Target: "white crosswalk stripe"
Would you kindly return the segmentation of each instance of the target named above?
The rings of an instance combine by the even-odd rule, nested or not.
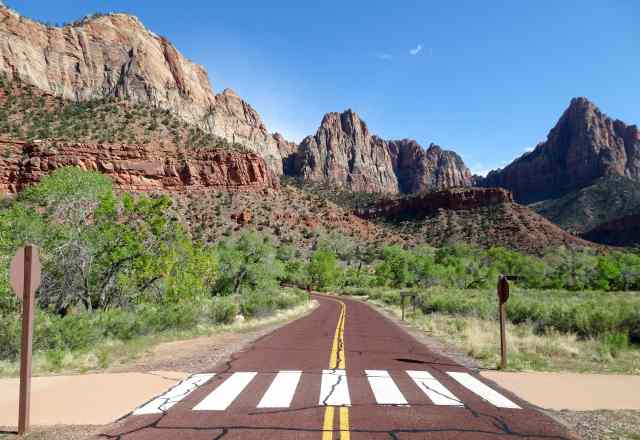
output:
[[[501,394],[491,388],[479,380],[467,373],[461,372],[448,372],[447,374],[463,386],[490,403],[497,407],[504,408],[521,409],[519,406]]]
[[[258,404],[257,408],[289,408],[302,373],[301,371],[280,371],[275,378]]]
[[[351,405],[346,372],[344,369],[338,369],[334,370],[322,370],[321,391],[319,401],[319,405],[334,406],[349,406]]]
[[[140,407],[133,412],[134,415],[159,414],[164,412],[186,397],[203,384],[212,378],[215,374],[195,374],[181,382],[162,395],[154,399]]]
[[[257,372],[235,372],[225,379],[192,409],[196,411],[225,411],[241,395],[258,374]],[[258,402],[257,408],[290,408],[303,376],[303,371],[283,370],[277,373]],[[318,404],[322,406],[350,406],[351,402],[347,371],[343,369],[323,370],[321,375],[311,371],[306,380],[316,380],[320,376],[320,393]],[[377,405],[392,405],[400,407],[407,407],[411,405],[396,382],[402,371],[396,371],[392,374],[386,370],[365,370],[364,373]],[[215,376],[211,374],[196,374],[181,382],[162,395],[152,400],[133,411],[132,415],[159,414],[165,412]],[[445,406],[461,406],[465,404],[429,372],[409,370],[405,372],[433,404]],[[496,407],[504,408],[521,409],[518,405],[473,376],[464,372],[447,372],[447,375],[468,390]],[[361,377],[362,371],[350,373]],[[419,399],[416,404],[423,404]]]
[[[408,405],[407,401],[396,384],[393,380],[388,372],[384,370],[364,370],[377,403],[381,405]]]
[[[235,372],[195,407],[193,409],[197,411],[207,410],[212,411],[223,411],[229,406],[254,378],[257,373],[255,372]]]
[[[438,405],[461,406],[464,404],[442,384],[437,380],[429,372],[423,371],[407,371],[407,373],[421,390],[425,393],[434,404]]]

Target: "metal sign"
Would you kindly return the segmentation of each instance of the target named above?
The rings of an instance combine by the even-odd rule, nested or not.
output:
[[[509,297],[509,287],[508,278],[505,276],[500,276],[498,283],[497,289],[497,293],[501,303],[506,303]]]
[[[33,322],[35,298],[35,292],[40,284],[41,276],[41,266],[36,246],[27,245],[18,250],[10,265],[10,283],[16,294],[22,301],[22,335],[20,381],[18,433],[22,437],[29,429],[32,349]]]
[[[25,282],[25,269],[26,265],[25,252],[25,247],[19,248],[11,262],[10,267],[10,283],[17,297],[22,300],[23,298]],[[35,293],[41,282],[41,265],[38,253],[37,247],[33,246],[27,246],[31,248],[30,273],[30,293]]]

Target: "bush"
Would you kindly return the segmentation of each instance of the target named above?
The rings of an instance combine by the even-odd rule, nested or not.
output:
[[[233,323],[236,316],[238,314],[239,308],[235,301],[231,298],[216,298],[211,304],[209,310],[209,316],[212,322],[216,323],[229,324]]]

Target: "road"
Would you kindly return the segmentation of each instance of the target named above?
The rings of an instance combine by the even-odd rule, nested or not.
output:
[[[195,375],[157,398],[140,406],[117,427],[103,434],[101,438],[124,439],[308,439],[329,440],[396,439],[572,439],[564,428],[517,397],[487,381],[455,362],[423,345],[394,323],[364,303],[336,297],[316,296],[319,306],[313,313],[289,324],[260,339],[222,365],[213,366],[211,371]]]

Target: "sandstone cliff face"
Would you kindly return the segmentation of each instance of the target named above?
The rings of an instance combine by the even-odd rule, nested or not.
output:
[[[454,152],[442,150],[438,145],[432,144],[425,151],[415,140],[390,141],[389,146],[400,188],[401,193],[415,193],[433,189],[438,189],[470,186],[472,182],[472,175],[460,157]]]
[[[389,193],[409,193],[458,186],[468,186],[471,182],[471,175],[461,159],[454,152],[444,151],[439,147],[432,144],[426,151],[413,140],[386,141],[370,133],[365,123],[351,109],[341,113],[329,113],[325,115],[319,128],[315,135],[304,139],[290,160],[288,172],[307,181],[328,183],[355,191]]]
[[[636,125],[629,126],[618,120],[613,120],[605,115],[592,103],[585,98],[574,98],[556,125],[550,132],[545,142],[538,145],[535,150],[520,157],[502,170],[492,171],[480,184],[484,186],[500,186],[512,190],[517,201],[527,203],[557,196],[567,192],[587,186],[602,176],[616,174],[640,182],[640,134]]]
[[[293,173],[307,181],[324,182],[355,191],[376,192],[399,192],[398,182],[393,169],[391,158],[385,141],[370,134],[366,125],[351,109],[341,113],[329,113],[325,115],[319,128],[314,136],[309,136],[301,142],[293,162]]]
[[[206,130],[227,140],[241,144],[265,157],[272,170],[278,174],[282,173],[282,162],[276,143],[255,111],[233,92],[228,90],[215,96],[204,68],[184,58],[170,42],[146,29],[136,17],[123,14],[109,14],[62,27],[48,27],[20,16],[0,3],[0,72],[33,85],[44,91],[73,100],[85,100],[107,96],[125,97],[130,103],[144,103],[170,110],[188,122],[198,124]]]
[[[131,191],[176,191],[210,189],[241,191],[255,191],[278,187],[278,181],[262,159],[254,153],[245,153],[223,150],[191,150],[185,153],[155,149],[147,146],[131,145],[107,145],[79,144],[51,141],[37,141],[32,143],[0,140],[3,155],[0,159],[0,192],[15,193],[25,186],[39,181],[42,177],[58,168],[66,166],[77,166],[83,169],[99,171],[110,176],[116,187]]]

